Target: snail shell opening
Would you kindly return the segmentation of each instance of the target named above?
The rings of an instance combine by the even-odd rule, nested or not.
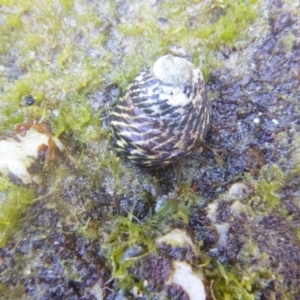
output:
[[[152,67],[141,70],[125,91],[110,115],[112,132],[116,149],[120,154],[139,164],[147,166],[164,165],[175,162],[182,156],[189,154],[205,136],[210,126],[211,118],[210,106],[206,98],[203,76],[200,70],[186,59],[170,55],[159,57],[155,62]]]

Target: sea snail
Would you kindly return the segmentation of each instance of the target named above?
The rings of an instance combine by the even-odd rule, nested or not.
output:
[[[135,163],[146,166],[153,166],[166,165],[191,152],[205,136],[210,126],[211,120],[211,109],[206,97],[203,75],[200,70],[187,60],[183,58],[170,55],[166,55],[157,59],[152,67],[141,70],[126,90],[123,97],[119,101],[110,114],[111,127],[117,152]]]

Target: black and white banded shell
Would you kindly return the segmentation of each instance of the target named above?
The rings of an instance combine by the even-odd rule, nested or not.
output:
[[[110,116],[112,132],[116,149],[119,153],[132,161],[144,166],[166,165],[189,153],[205,136],[210,126],[211,118],[210,106],[206,98],[203,76],[200,70],[186,59],[166,54],[155,61],[152,67],[141,70],[126,90],[123,97],[117,103]]]

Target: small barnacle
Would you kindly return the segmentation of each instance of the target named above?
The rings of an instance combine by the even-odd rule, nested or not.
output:
[[[141,70],[126,90],[124,96],[120,99],[110,115],[112,132],[116,149],[120,154],[138,164],[147,166],[164,165],[172,163],[181,157],[190,153],[204,138],[210,126],[211,120],[211,109],[206,97],[203,75],[199,69],[186,59],[166,54],[155,61],[152,67]]]
[[[58,156],[58,152],[63,150],[65,148],[57,138],[53,137],[48,128],[45,124],[39,123],[35,120],[32,120],[26,123],[17,125],[14,133],[10,132],[5,139],[0,140],[0,173],[5,176],[13,176],[21,180],[25,184],[29,184],[34,183],[38,184],[41,182],[41,178],[36,174],[32,174],[28,171],[36,162],[41,161],[47,164],[54,160],[56,160]]]

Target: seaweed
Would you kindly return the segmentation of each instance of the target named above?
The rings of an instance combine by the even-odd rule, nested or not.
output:
[[[30,188],[24,187],[19,187],[14,184],[10,183],[8,179],[0,177],[0,202],[1,206],[0,215],[0,247],[3,247],[16,231],[20,229],[21,222],[22,218],[30,206],[33,202],[35,197],[34,193]]]

